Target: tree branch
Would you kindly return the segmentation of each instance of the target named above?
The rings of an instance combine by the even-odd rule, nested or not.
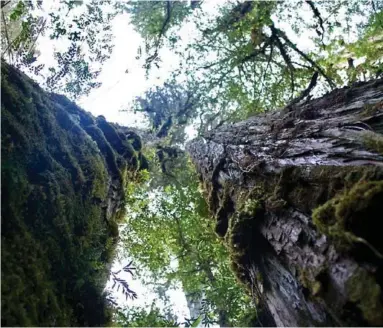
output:
[[[256,57],[261,54],[265,54],[265,52],[267,48],[272,42],[272,41],[274,38],[273,34],[264,44],[260,49],[256,50],[255,50],[251,53],[240,60],[241,63],[243,63],[255,57]]]
[[[10,1],[3,1],[5,2],[1,2],[1,9],[8,5],[8,4],[12,2]]]
[[[293,42],[288,39],[284,32],[274,27],[274,24],[269,27],[276,32],[275,33],[285,40],[286,43],[302,57],[312,65],[325,79],[330,86],[331,88],[335,88],[337,86],[335,84],[330,77],[328,77],[324,71],[319,65],[303,52],[297,48],[297,47]]]
[[[321,37],[323,41],[324,32],[325,32],[323,23],[324,24],[323,20],[319,11],[316,7],[313,1],[309,0],[306,0],[306,3],[309,5],[313,12],[315,17],[318,19],[319,23],[319,25],[322,31],[322,34]]]
[[[166,28],[170,21],[171,15],[171,7],[170,0],[166,1],[166,16],[158,36],[157,41],[155,45],[155,49],[154,54],[148,57],[146,61],[147,65],[154,61],[157,57],[158,59],[158,53],[161,40],[166,31]]]
[[[261,89],[262,93],[265,85],[265,81],[264,83],[266,76],[266,74],[269,68],[272,61],[272,57],[274,48],[272,44],[271,46],[270,53],[268,59],[266,67],[261,80],[262,86],[261,85]]]
[[[254,8],[256,2],[254,1],[246,1],[242,3],[241,3],[235,7],[233,9],[230,14],[229,18],[225,21],[222,23],[221,28],[224,24],[226,29],[228,25],[230,26],[242,19],[242,18]]]
[[[319,74],[318,72],[315,72],[312,77],[308,87],[301,93],[301,95],[293,99],[287,107],[289,107],[297,103],[298,103],[309,95],[309,94],[316,85]]]
[[[290,72],[291,86],[291,94],[292,92],[291,98],[293,95],[295,90],[294,75],[294,71],[295,69],[288,54],[284,48],[284,46],[277,35],[276,34],[274,38],[276,42],[276,44],[284,60],[287,65]]]

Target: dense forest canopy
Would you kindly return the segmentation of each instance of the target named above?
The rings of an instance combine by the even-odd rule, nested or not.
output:
[[[124,204],[127,212],[118,221],[120,231],[118,242],[112,241],[119,257],[133,261],[134,270],[126,266],[127,278],[122,279],[114,268],[110,279],[112,294],[108,296],[109,305],[114,309],[113,320],[116,325],[131,326],[195,326],[199,325],[244,326],[259,326],[263,310],[258,300],[249,296],[231,268],[229,252],[215,230],[204,194],[204,188],[185,149],[187,141],[194,136],[201,136],[226,124],[238,122],[254,115],[304,103],[338,88],[383,77],[383,1],[376,0],[298,1],[138,1],[116,2],[108,0],[90,2],[66,0],[52,2],[11,0],[1,2],[1,28],[2,60],[13,65],[37,81],[47,91],[66,95],[72,100],[86,99],[92,90],[101,87],[103,67],[110,61],[117,41],[129,44],[129,33],[124,40],[113,38],[113,24],[117,18],[124,17],[142,40],[137,46],[135,62],[149,80],[171,61],[173,69],[165,75],[162,85],[153,85],[135,98],[126,115],[141,114],[145,123],[126,131],[118,123],[116,129],[127,136],[135,149],[141,152],[136,163],[141,169],[125,186]],[[127,284],[132,275],[152,290],[159,299],[157,303],[135,306],[135,293]],[[185,293],[190,316],[181,318],[174,313],[166,291],[179,288]],[[133,297],[128,306],[119,299]]]

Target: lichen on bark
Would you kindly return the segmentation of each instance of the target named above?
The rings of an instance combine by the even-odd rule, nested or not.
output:
[[[383,156],[380,147],[383,129],[383,80],[377,80],[336,90],[319,99],[253,117],[245,121],[223,126],[190,143],[188,149],[196,166],[207,196],[210,210],[217,222],[217,232],[230,249],[233,269],[249,291],[256,294],[260,306],[264,308],[276,325],[286,326],[333,325],[382,325],[382,260],[383,240],[379,236],[382,207]],[[257,286],[254,271],[262,278],[262,291]],[[361,275],[364,281],[358,284]]]

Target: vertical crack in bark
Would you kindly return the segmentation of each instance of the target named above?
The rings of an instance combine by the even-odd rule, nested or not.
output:
[[[253,117],[245,121],[220,127],[204,137],[190,142],[188,149],[202,179],[212,214],[217,222],[217,232],[223,239],[230,251],[233,269],[251,293],[258,291],[254,296],[273,318],[269,322],[285,326],[330,325],[383,325],[382,286],[382,261],[378,255],[383,253],[383,244],[379,229],[383,207],[383,79],[333,91],[321,98],[299,105],[294,105],[282,110]],[[255,270],[259,276],[251,274]]]

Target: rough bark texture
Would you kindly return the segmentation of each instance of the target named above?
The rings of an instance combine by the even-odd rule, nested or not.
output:
[[[202,180],[211,211],[217,221],[216,231],[224,240],[231,253],[233,267],[239,278],[269,315],[268,324],[282,326],[383,325],[382,287],[383,281],[382,261],[383,245],[380,226],[383,210],[383,80],[378,80],[333,91],[319,99],[273,112],[253,117],[243,122],[223,126],[190,143],[188,148]]]

